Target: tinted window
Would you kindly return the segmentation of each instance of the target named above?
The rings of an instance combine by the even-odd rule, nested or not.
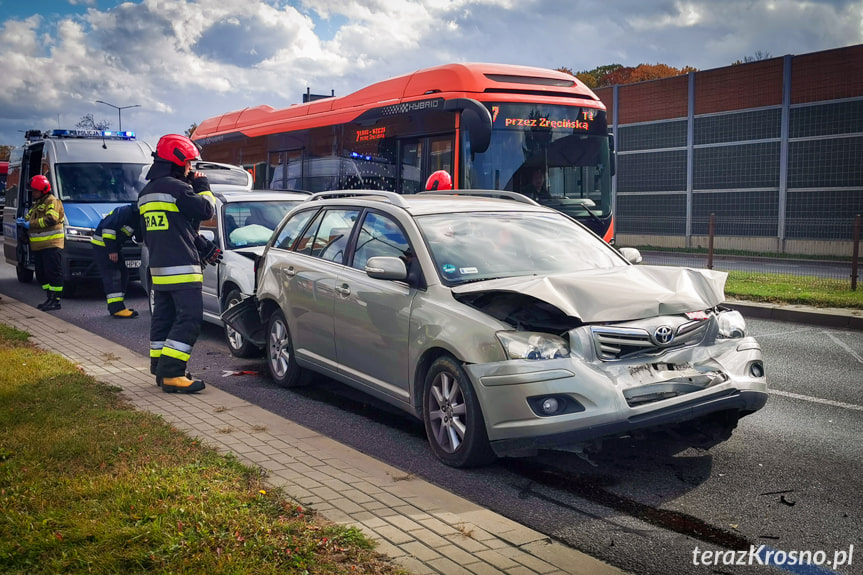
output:
[[[358,269],[364,269],[369,258],[377,256],[389,256],[403,258],[407,267],[413,254],[407,239],[399,226],[390,218],[381,214],[371,212],[366,215],[359,233],[352,266]]]
[[[311,217],[315,214],[315,210],[306,210],[293,215],[285,224],[279,232],[278,236],[274,245],[281,249],[290,249],[298,235],[303,229]]]

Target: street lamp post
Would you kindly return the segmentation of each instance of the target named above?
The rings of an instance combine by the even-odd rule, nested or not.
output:
[[[122,126],[121,111],[124,109],[132,108],[141,106],[137,104],[126,106],[117,106],[101,100],[97,100],[96,103],[100,103],[115,108],[118,112],[118,120],[119,126],[118,131],[122,131]]]

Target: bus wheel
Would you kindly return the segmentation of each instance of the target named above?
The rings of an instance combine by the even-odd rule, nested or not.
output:
[[[24,265],[16,265],[16,272],[18,281],[22,283],[28,283],[32,282],[34,275],[34,271],[25,267]]]

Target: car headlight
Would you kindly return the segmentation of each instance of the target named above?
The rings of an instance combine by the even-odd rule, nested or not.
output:
[[[548,334],[531,332],[501,331],[496,334],[509,358],[514,359],[526,359],[537,360],[561,358],[569,356],[569,348],[567,342],[562,338]]]
[[[733,339],[745,337],[746,333],[746,325],[743,316],[737,311],[725,311],[718,314],[717,318],[719,337]]]
[[[90,242],[94,234],[94,229],[90,228],[70,226],[65,226],[64,230],[65,232],[65,239],[69,241],[83,241]]]

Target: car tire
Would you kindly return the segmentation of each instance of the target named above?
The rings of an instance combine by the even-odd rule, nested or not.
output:
[[[31,283],[33,279],[34,275],[34,271],[31,269],[29,269],[22,265],[16,265],[16,272],[17,278],[20,283]]]
[[[433,362],[426,376],[423,397],[423,418],[428,440],[435,455],[445,464],[456,468],[473,467],[487,464],[495,460],[495,455],[490,445],[481,408],[467,376],[457,361],[449,356],[441,356]]]
[[[241,358],[247,358],[261,356],[261,349],[245,338],[232,328],[225,323],[224,328],[225,340],[232,355]],[[229,291],[223,302],[222,311],[225,311],[238,303],[242,300],[242,294],[238,289],[234,288]]]
[[[282,387],[289,388],[299,387],[308,383],[308,375],[305,369],[297,365],[291,336],[284,315],[281,310],[276,310],[268,319],[266,351],[267,367],[271,377],[276,384]]]

